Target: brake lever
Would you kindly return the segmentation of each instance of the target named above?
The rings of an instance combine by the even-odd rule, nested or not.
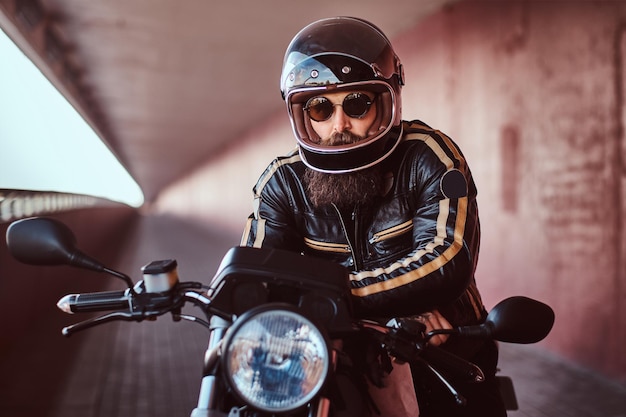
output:
[[[444,376],[428,363],[424,362],[428,370],[434,374],[436,378],[440,381],[453,396],[457,405],[462,406],[466,405],[467,401],[465,397],[458,392],[447,380]]]
[[[485,381],[485,376],[481,368],[473,363],[445,350],[438,346],[429,345],[421,350],[421,358],[434,367],[446,374],[470,383],[479,383]]]
[[[61,333],[65,336],[68,337],[75,333],[95,326],[109,322],[118,320],[127,321],[141,321],[143,318],[135,314],[128,312],[121,312],[117,311],[119,312],[114,312],[98,317],[86,320],[63,328]]]

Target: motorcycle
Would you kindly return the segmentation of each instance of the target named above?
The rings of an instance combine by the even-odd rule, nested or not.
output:
[[[346,269],[335,263],[285,251],[235,246],[227,252],[209,285],[179,280],[176,260],[168,259],[151,262],[142,268],[142,279],[136,283],[126,274],[110,269],[78,249],[75,236],[67,226],[53,218],[36,217],[14,221],[7,230],[7,245],[12,256],[21,262],[33,265],[66,265],[106,273],[124,281],[125,290],[65,295],[56,305],[65,313],[108,312],[62,329],[65,336],[115,320],[134,321],[152,320],[169,313],[174,321],[187,320],[206,327],[209,333],[197,405],[190,417],[340,416],[367,415],[366,407],[377,411],[377,404],[367,392],[367,385],[381,386],[381,373],[390,373],[394,365],[421,361],[450,392],[460,407],[465,401],[448,380],[451,376],[479,384],[485,377],[479,367],[427,342],[435,335],[449,334],[514,343],[536,343],[548,335],[554,322],[554,313],[549,306],[533,299],[517,296],[503,300],[490,311],[485,322],[479,325],[436,330],[426,333],[424,325],[411,318],[372,319],[355,318],[351,310]],[[345,347],[355,343],[373,347],[367,360],[347,356]],[[188,304],[198,307],[205,317],[183,313],[182,308]]]

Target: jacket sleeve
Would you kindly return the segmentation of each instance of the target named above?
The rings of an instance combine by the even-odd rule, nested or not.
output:
[[[411,173],[408,189],[413,208],[413,245],[409,253],[398,259],[393,259],[377,268],[353,272],[351,276],[351,289],[357,310],[383,315],[394,314],[412,315],[448,305],[463,298],[479,316],[482,307],[473,279],[478,254],[479,238],[479,226],[476,202],[476,191],[470,172],[458,147],[448,138],[439,132],[424,128],[409,132],[406,139],[422,141],[425,146],[415,147],[422,150],[410,155]],[[473,290],[477,297],[468,297]]]
[[[294,195],[289,188],[290,181],[285,176],[283,171],[292,162],[300,159],[296,152],[288,156],[275,159],[264,172],[253,189],[254,197],[253,213],[248,217],[241,242],[241,246],[260,247],[267,247],[302,252],[303,241],[301,236],[297,231],[293,213]],[[301,186],[295,183],[291,186]]]

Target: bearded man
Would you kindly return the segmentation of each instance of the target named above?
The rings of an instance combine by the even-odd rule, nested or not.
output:
[[[487,317],[474,278],[478,255],[480,234],[475,184],[463,154],[451,138],[419,121],[408,122],[401,119],[401,88],[405,81],[402,66],[388,39],[375,25],[358,18],[340,17],[317,21],[302,29],[291,42],[285,55],[281,80],[281,88],[298,146],[292,153],[275,159],[261,176],[254,189],[254,212],[249,217],[241,245],[282,249],[335,261],[349,269],[352,301],[357,314],[366,317],[397,317],[421,315],[428,330],[480,323]],[[495,379],[497,348],[494,342],[460,340],[439,336],[430,341],[482,367],[487,381],[480,384],[453,383],[467,400],[466,407],[458,407],[438,381],[433,382],[417,364],[412,364],[413,378],[404,382],[416,390],[421,416],[506,416]]]

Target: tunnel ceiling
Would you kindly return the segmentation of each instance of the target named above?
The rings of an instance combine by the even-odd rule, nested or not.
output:
[[[314,2],[287,0],[242,1],[175,0],[0,0],[0,26],[96,129],[143,189],[147,200],[153,200],[162,188],[209,160],[256,124],[282,108],[278,82],[283,54],[288,42],[299,29],[316,19],[337,15],[353,15],[373,21],[391,37],[415,24],[423,17],[451,1],[447,0],[401,0],[379,1],[349,0],[318,0]]]

